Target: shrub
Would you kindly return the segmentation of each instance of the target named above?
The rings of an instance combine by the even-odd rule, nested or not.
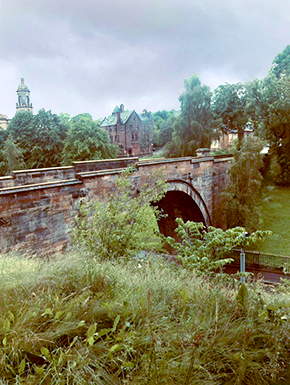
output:
[[[136,192],[134,188],[134,177],[132,170],[128,170],[118,178],[115,191],[104,199],[88,203],[81,205],[79,215],[76,219],[76,226],[73,238],[75,243],[83,246],[95,255],[102,259],[123,257],[136,256],[143,250],[153,250],[157,252],[162,247],[162,242],[157,223],[158,209],[151,205],[161,198],[165,191],[165,181],[159,176],[152,176],[150,182],[142,187],[142,191]]]
[[[179,242],[170,237],[165,238],[169,244],[177,254],[177,259],[181,261],[183,266],[195,270],[197,274],[207,274],[216,270],[233,261],[229,256],[235,247],[245,246],[249,246],[262,239],[266,235],[270,233],[266,231],[257,231],[253,233],[248,237],[245,237],[245,229],[241,227],[232,228],[225,231],[221,229],[210,226],[208,231],[203,223],[199,223],[188,221],[186,223],[180,218],[176,219],[178,226],[175,230],[179,239]]]

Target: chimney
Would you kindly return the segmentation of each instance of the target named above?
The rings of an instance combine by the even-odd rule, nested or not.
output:
[[[117,130],[119,128],[121,123],[120,116],[120,112],[117,112]]]
[[[121,103],[120,108],[121,112],[124,112],[124,105],[122,104]]]
[[[24,78],[21,78],[21,84],[24,84]]]

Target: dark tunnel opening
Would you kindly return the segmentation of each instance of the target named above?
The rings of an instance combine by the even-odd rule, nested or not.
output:
[[[162,214],[166,215],[165,217],[161,217],[158,222],[159,230],[163,235],[172,237],[178,239],[175,232],[176,226],[177,228],[176,218],[182,218],[184,222],[189,220],[195,222],[202,222],[206,227],[206,222],[200,209],[194,200],[187,194],[183,192],[179,191],[168,191],[166,194],[157,204],[158,209],[161,210]]]

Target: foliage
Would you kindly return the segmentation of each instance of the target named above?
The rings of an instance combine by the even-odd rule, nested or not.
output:
[[[262,164],[262,157],[260,153],[263,147],[263,143],[257,136],[245,137],[242,142],[241,149],[235,151],[231,167],[228,172],[228,183],[226,188],[222,194],[221,213],[224,217],[224,221],[227,227],[243,226],[250,232],[257,229],[259,225],[259,215],[258,206],[260,201],[262,182],[262,177],[260,171]]]
[[[102,200],[81,205],[74,235],[74,239],[76,243],[80,244],[102,259],[136,256],[143,250],[158,250],[161,246],[161,241],[155,216],[158,210],[150,205],[160,199],[165,191],[165,182],[161,179],[153,177],[149,185],[144,185],[136,197],[131,196],[134,191],[134,172],[131,176],[130,169],[117,180],[117,187],[115,191],[106,197],[106,201]]]
[[[289,383],[289,375],[286,370],[289,359],[290,327],[286,320],[290,315],[289,285],[285,284],[271,292],[260,284],[246,284],[247,294],[235,282],[226,285],[215,279],[207,280],[202,279],[186,269],[173,267],[164,261],[150,258],[147,262],[121,260],[101,262],[78,252],[46,261],[40,259],[1,255],[0,263],[1,274],[0,331],[0,381],[4,384],[48,384],[52,385],[71,384],[117,385],[122,384],[157,384],[180,385],[219,384],[270,385],[283,376]]]
[[[152,144],[152,138],[153,134],[151,125],[145,125],[140,132],[139,137],[139,144],[142,152],[145,153],[150,153],[150,151]]]
[[[212,100],[212,110],[215,115],[216,119],[221,118],[222,123],[221,128],[224,133],[228,133],[233,130],[237,130],[238,134],[239,141],[240,145],[244,135],[244,130],[249,119],[246,109],[247,99],[248,99],[247,88],[245,84],[241,83],[237,83],[235,84],[227,84],[219,86],[214,92]]]
[[[23,160],[23,156],[22,151],[17,144],[16,144],[11,136],[8,136],[8,137],[4,143],[3,149],[1,152],[1,156],[3,160],[0,164],[0,166],[1,174],[5,175],[9,175],[11,171],[25,168],[25,164]]]
[[[88,117],[81,114],[74,118],[70,129],[68,130],[66,138],[64,142],[64,147],[61,155],[62,157],[62,165],[70,165],[72,161],[82,161],[96,159],[113,158],[118,155],[119,149],[117,146],[110,144],[108,133],[99,127],[99,122],[95,121]]]
[[[177,254],[177,259],[182,262],[183,267],[194,269],[199,274],[209,273],[214,271],[233,261],[229,256],[234,248],[242,246],[244,247],[254,244],[258,240],[263,238],[266,233],[259,231],[252,233],[249,237],[245,237],[245,229],[241,227],[232,228],[225,231],[219,228],[211,227],[207,230],[203,223],[199,223],[188,221],[186,223],[180,218],[176,219],[178,226],[175,230],[180,241],[178,242],[170,237],[165,238],[169,244]]]
[[[273,65],[270,71],[270,74],[274,74],[278,79],[285,75],[289,76],[290,74],[290,47],[288,44],[283,51],[282,53],[277,54],[272,64],[274,64]]]
[[[61,153],[63,146],[63,142],[66,135],[66,129],[57,115],[51,113],[51,111],[46,111],[42,108],[35,117],[31,112],[24,111],[16,114],[9,125],[7,130],[17,144],[23,151],[23,157],[27,168],[50,167],[55,167],[60,165],[61,159]]]
[[[79,114],[72,118],[73,123],[77,123],[78,121],[83,119],[83,118],[91,120],[93,120],[91,115],[88,113],[83,113]]]
[[[201,147],[210,147],[211,140],[213,135],[213,131],[211,127],[211,122],[212,120],[210,107],[211,95],[210,88],[207,86],[202,86],[198,75],[193,74],[189,79],[185,79],[184,82],[185,89],[178,98],[181,103],[181,114],[175,119],[174,130],[172,137],[172,141],[167,143],[165,147],[165,155],[169,157],[188,156],[194,156],[197,149]]]
[[[154,120],[153,144],[153,145],[157,147],[162,147],[167,143],[172,141],[172,134],[174,130],[174,128],[173,128],[177,112],[173,110],[169,111],[163,110],[161,111],[157,111],[157,112],[153,114]]]
[[[271,156],[276,158],[280,168],[277,178],[276,183],[283,185],[290,185],[290,100],[290,77],[284,76],[277,80],[275,76],[269,76],[264,80],[263,91],[263,100],[260,104],[261,113],[260,114],[265,136],[270,146],[270,152]]]
[[[6,140],[8,135],[6,130],[4,130],[0,125],[0,149],[2,148],[4,143]]]

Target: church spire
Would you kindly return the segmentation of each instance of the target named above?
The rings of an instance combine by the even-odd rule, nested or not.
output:
[[[25,84],[24,82],[24,78],[21,78],[21,83],[18,87],[17,92],[18,99],[18,103],[16,103],[16,112],[23,111],[28,111],[33,112],[33,109],[32,104],[30,101],[30,92],[28,88]]]

